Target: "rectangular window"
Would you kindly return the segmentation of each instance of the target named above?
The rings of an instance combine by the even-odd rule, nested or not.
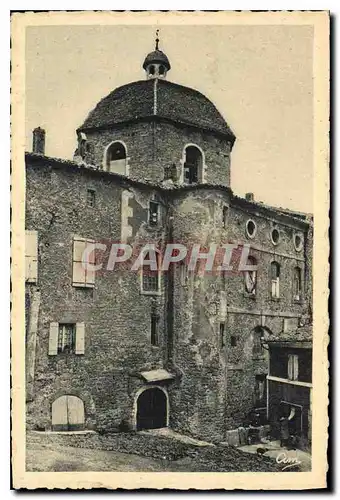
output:
[[[96,194],[95,190],[91,189],[88,189],[87,192],[87,206],[91,207],[95,207],[95,202]]]
[[[266,375],[256,375],[255,380],[255,405],[258,406],[265,405],[266,399]]]
[[[156,346],[160,345],[159,344],[159,334],[158,330],[159,322],[159,317],[156,313],[152,313],[151,316],[151,345]]]
[[[160,254],[156,252],[157,266],[157,270],[152,270],[150,265],[146,265],[142,266],[141,271],[141,276],[142,282],[141,284],[142,288],[142,292],[150,294],[159,293],[160,289],[160,271],[161,263]],[[150,260],[149,254],[145,254],[144,257],[145,260]]]
[[[255,258],[251,256],[249,256],[247,262],[247,266],[253,266],[255,270],[246,271],[244,272],[245,286],[245,291],[247,295],[255,297],[256,293],[257,279],[257,269],[256,271],[257,262]]]
[[[155,226],[158,224],[159,220],[159,203],[152,201],[150,201],[149,204],[149,225],[151,226]]]
[[[85,323],[64,323],[50,322],[49,343],[49,355],[56,355],[60,353],[65,353],[84,354],[85,332]]]
[[[231,336],[230,339],[230,343],[232,347],[235,347],[237,344],[237,336]]]
[[[298,380],[299,366],[298,359],[298,355],[293,354],[289,354],[288,357],[288,379],[291,380]]]
[[[301,269],[297,267],[297,268],[294,269],[294,277],[293,281],[294,291],[293,297],[295,301],[300,301],[301,299]]]
[[[26,282],[31,283],[37,283],[38,277],[38,232],[34,230],[26,230],[25,235],[25,278]]]
[[[94,240],[84,238],[74,237],[73,244],[73,286],[78,287],[86,287],[93,288],[95,281],[95,272],[91,269],[95,264],[95,254],[94,250],[90,252],[89,245],[95,244]],[[84,253],[86,249],[86,253]]]
[[[272,262],[271,265],[271,294],[272,298],[276,298],[276,299],[280,297],[279,283],[280,277],[280,265],[276,262]]]
[[[220,335],[220,346],[223,347],[225,346],[225,325],[224,323],[220,323],[219,331]]]
[[[180,281],[182,286],[184,286],[187,284],[188,280],[188,271],[187,264],[184,262],[180,262]]]
[[[227,228],[228,220],[228,213],[229,209],[228,206],[224,206],[223,209],[223,226],[225,230]]]
[[[57,348],[58,353],[64,352],[68,352],[73,353],[75,349],[75,324],[59,324],[58,343],[58,350]]]

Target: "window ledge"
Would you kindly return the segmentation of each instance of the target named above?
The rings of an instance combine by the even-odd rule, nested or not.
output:
[[[93,284],[85,284],[72,283],[72,286],[76,288],[90,288],[92,289],[96,286]]]
[[[278,302],[282,299],[279,297],[270,297],[270,300],[274,302]]]
[[[140,293],[142,295],[148,295],[161,296],[162,294],[162,292],[160,291],[147,291],[141,290]]]
[[[244,292],[243,295],[245,298],[249,298],[255,300],[256,300],[256,294],[252,294],[247,292]]]

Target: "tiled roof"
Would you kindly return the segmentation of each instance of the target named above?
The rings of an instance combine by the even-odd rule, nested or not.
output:
[[[235,137],[225,120],[210,100],[198,91],[164,80],[151,79],[129,83],[116,89],[98,103],[96,107],[92,110],[79,130],[103,127],[155,116],[183,124],[204,129],[227,136],[234,142]]]

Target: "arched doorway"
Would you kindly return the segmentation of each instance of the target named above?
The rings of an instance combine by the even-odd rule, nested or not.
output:
[[[57,431],[67,431],[84,430],[84,405],[82,400],[76,396],[68,395],[64,395],[55,400],[52,404],[52,430]]]
[[[137,407],[136,424],[137,430],[162,428],[167,426],[167,397],[164,391],[157,387],[146,389],[140,394],[137,400]]]

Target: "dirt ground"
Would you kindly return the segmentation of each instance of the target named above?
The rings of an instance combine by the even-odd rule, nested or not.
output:
[[[65,471],[93,471],[158,472],[176,472],[239,471],[280,471],[276,463],[272,460],[241,452],[232,448],[211,447],[197,450],[184,457],[177,460],[171,460],[147,457],[115,451],[111,451],[55,445],[53,447],[40,444],[32,444],[27,448],[26,461],[26,470],[39,472],[46,471],[60,472]]]

